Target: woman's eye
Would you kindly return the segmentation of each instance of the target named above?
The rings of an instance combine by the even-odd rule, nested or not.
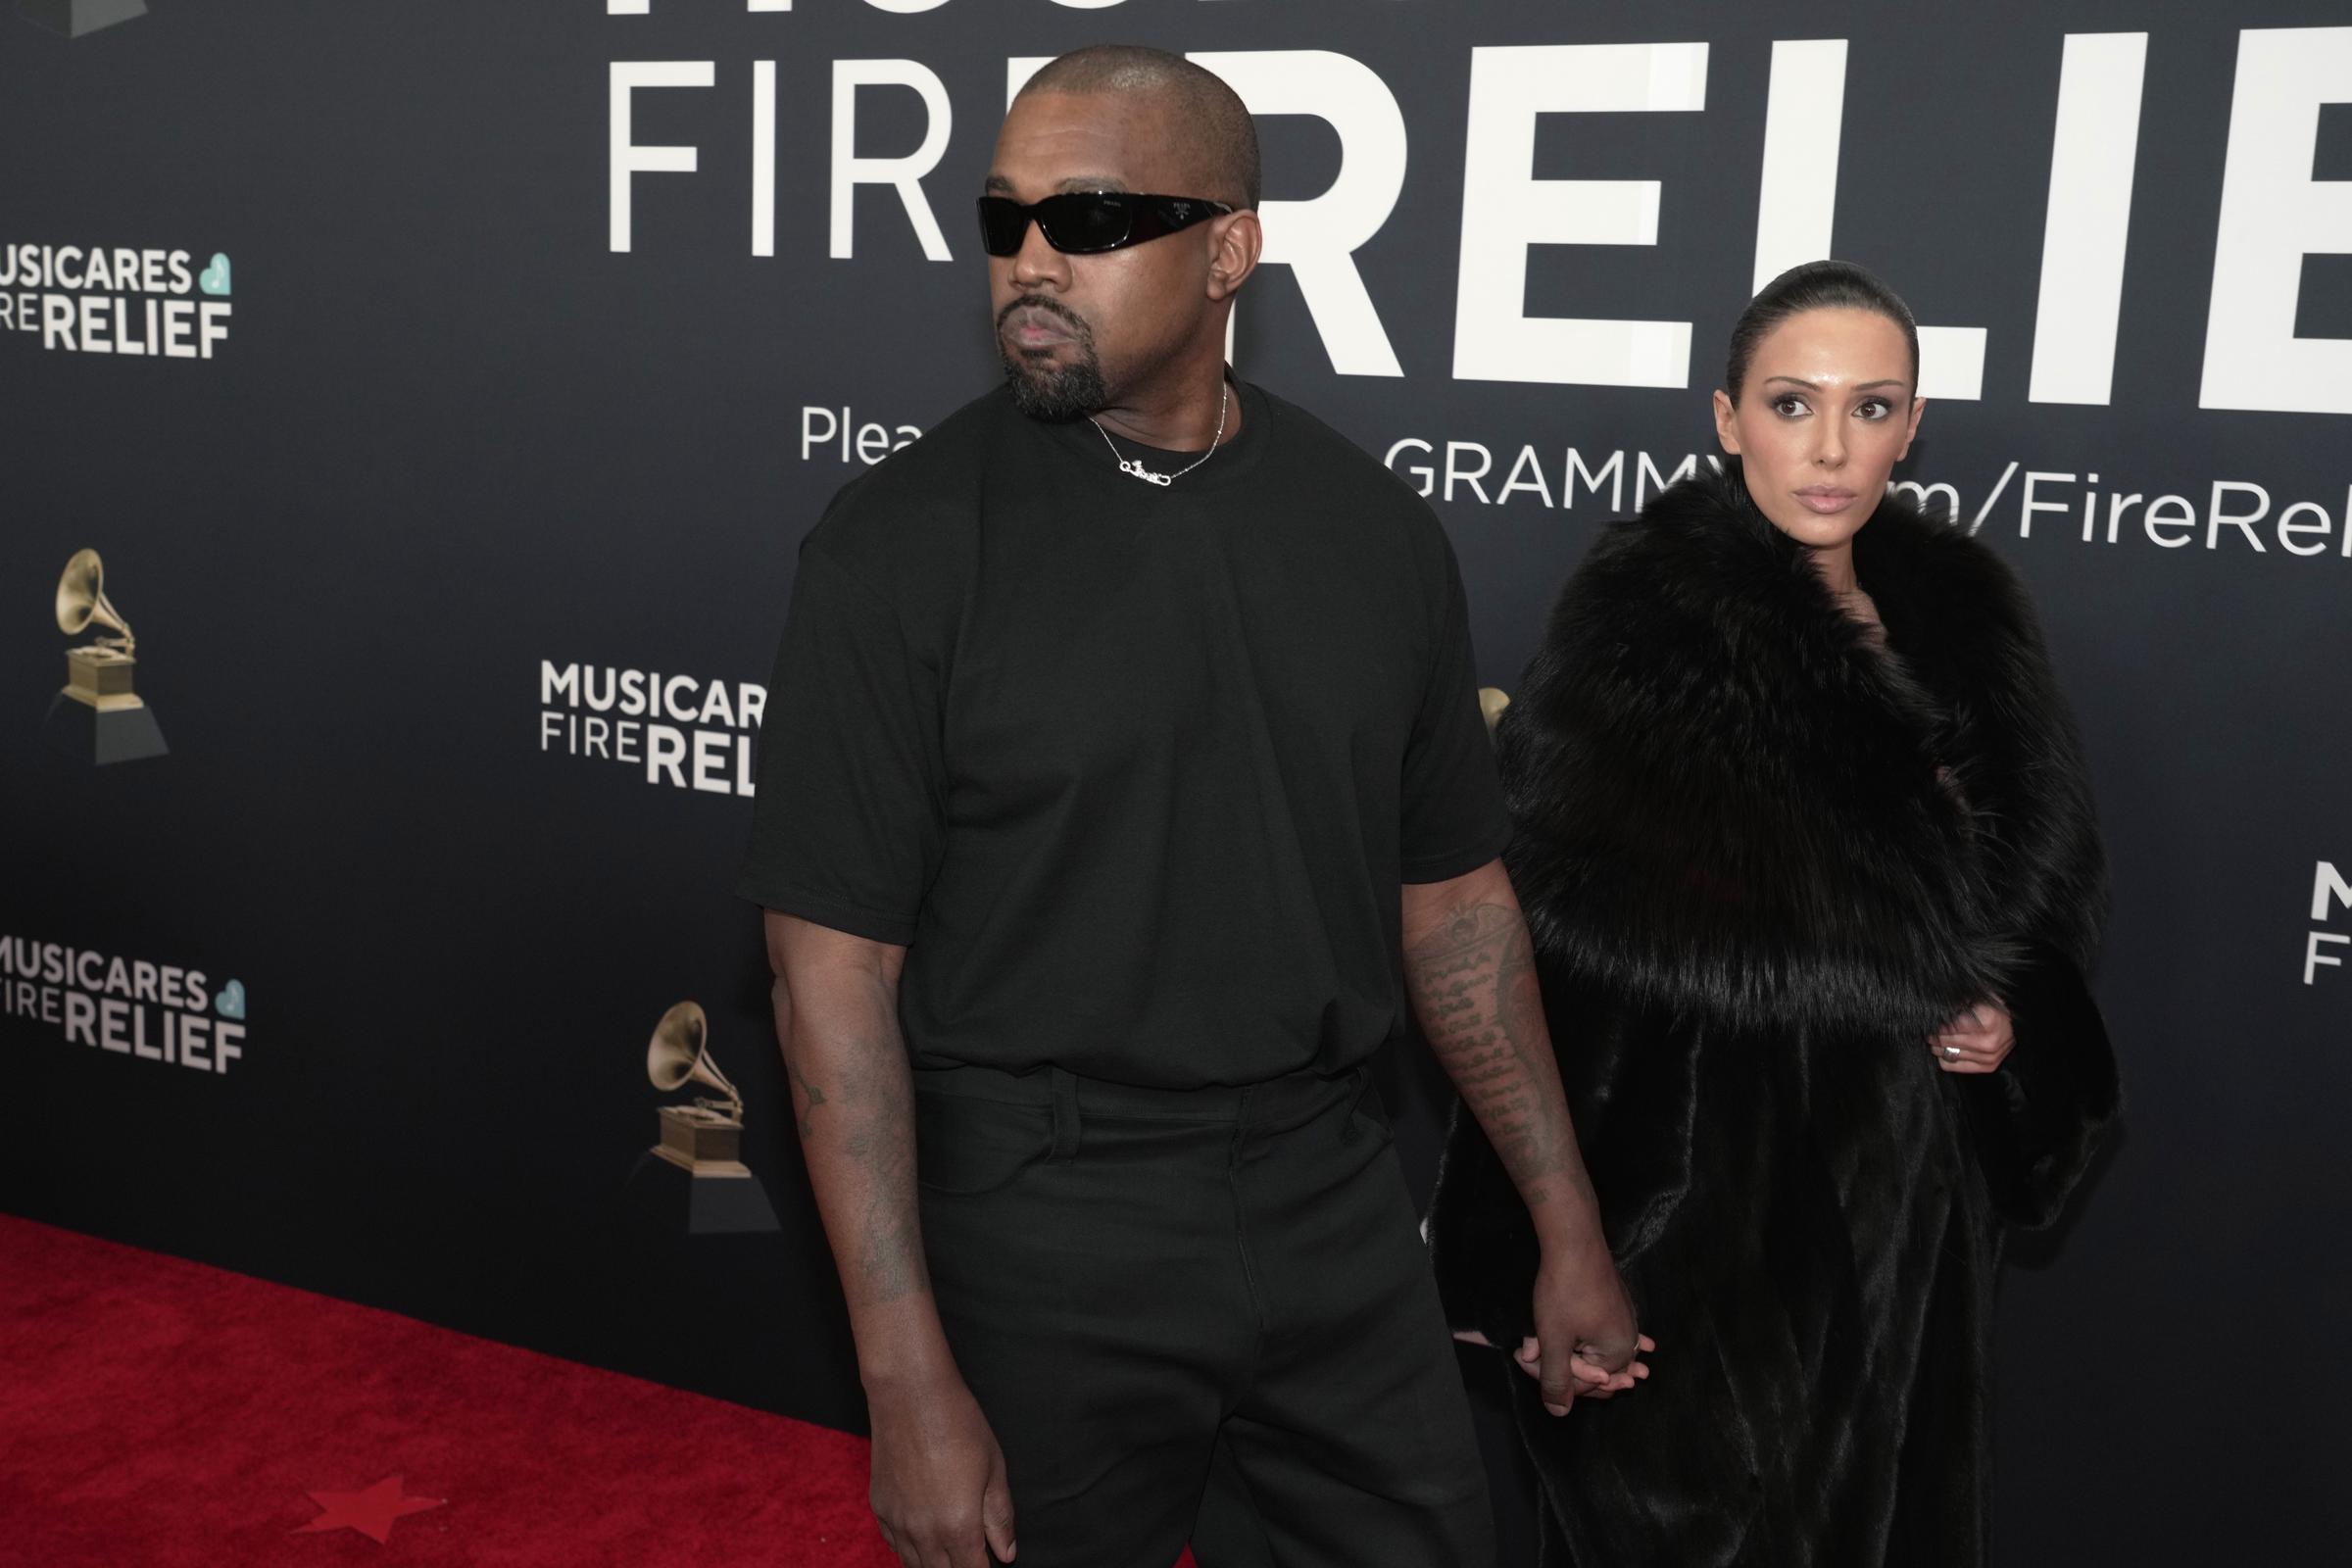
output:
[[[1864,419],[1875,421],[1883,419],[1891,413],[1890,405],[1882,400],[1871,399],[1858,406],[1857,411]]]
[[[1805,406],[1802,399],[1792,395],[1788,395],[1775,400],[1773,407],[1776,413],[1785,417],[1793,417],[1805,412]]]

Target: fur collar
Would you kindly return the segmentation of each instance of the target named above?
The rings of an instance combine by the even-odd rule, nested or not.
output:
[[[1930,1032],[1979,997],[2009,995],[2036,946],[2087,966],[2103,908],[2103,868],[2080,752],[2025,593],[1991,550],[1888,496],[1856,538],[1856,573],[1886,624],[1884,649],[1839,610],[1803,552],[1753,507],[1736,463],[1670,487],[1636,519],[1609,526],[1566,587],[1495,743],[1520,831],[1507,859],[1547,970],[1650,1004],[1730,1023]]]

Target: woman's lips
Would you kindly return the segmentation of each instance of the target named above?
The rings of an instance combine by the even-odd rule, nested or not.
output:
[[[1826,515],[1838,514],[1848,509],[1857,498],[1857,492],[1837,487],[1813,486],[1794,492],[1796,499],[1814,513]]]

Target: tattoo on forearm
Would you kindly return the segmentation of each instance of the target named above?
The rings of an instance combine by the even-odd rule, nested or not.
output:
[[[827,1097],[797,1063],[788,1060],[787,1065],[797,1093],[796,1119],[800,1137],[805,1144],[812,1135],[813,1129],[812,1117],[814,1108],[827,1102]]]
[[[1548,1178],[1581,1170],[1553,1118],[1543,1114],[1540,1092],[1554,1076],[1530,940],[1523,918],[1506,905],[1483,904],[1454,908],[1405,955],[1408,988],[1429,1042],[1532,1208],[1549,1198]]]
[[[914,1188],[915,1167],[911,1097],[904,1078],[884,1069],[863,1086],[869,1093],[856,1097],[870,1108],[866,1120],[852,1132],[844,1152],[862,1171],[868,1196],[858,1238],[858,1269],[866,1298],[879,1302],[896,1300],[924,1285],[926,1276],[921,1255]]]

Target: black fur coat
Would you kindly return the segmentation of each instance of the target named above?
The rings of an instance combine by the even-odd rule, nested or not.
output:
[[[1992,1286],[2004,1226],[2053,1220],[2119,1105],[2115,1063],[2085,979],[2104,911],[2104,866],[2083,766],[2027,597],[1992,551],[1889,497],[1855,539],[1856,575],[1882,614],[1884,647],[1841,612],[1798,546],[1754,510],[1735,466],[1673,486],[1634,521],[1611,526],[1567,585],[1495,743],[1518,827],[1506,860],[1533,933],[1555,1048],[1612,1248],[1659,1351],[1636,1392],[1554,1418],[1498,1353],[1542,1488],[1545,1562],[1592,1568],[1979,1564],[1986,1553]],[[1475,1122],[1457,1108],[1431,1214],[1432,1249],[1451,1321],[1512,1346],[1527,1332],[1536,1249],[1527,1212]],[[2018,1044],[1999,1073],[1969,1078],[1937,1070],[1928,1037],[1985,996],[2009,1006]]]

